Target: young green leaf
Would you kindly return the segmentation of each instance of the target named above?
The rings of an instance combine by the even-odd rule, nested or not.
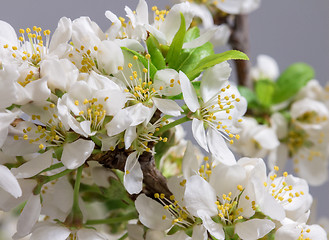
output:
[[[184,41],[184,39],[186,32],[186,27],[184,15],[181,12],[181,22],[180,27],[173,39],[173,40],[169,48],[166,58],[166,62],[167,62],[169,67],[175,69],[178,63],[178,56],[180,55]]]
[[[293,96],[302,88],[308,83],[308,81],[314,78],[314,71],[312,67],[307,64],[303,63],[297,63],[290,65],[280,76],[277,81],[275,91],[273,95],[273,103],[277,104],[289,99]]]
[[[209,56],[214,54],[213,45],[209,42],[208,42],[203,45],[199,47],[191,49],[183,49],[178,61],[180,64],[177,69],[177,71],[180,70],[186,73],[194,70],[199,63],[203,59]]]
[[[274,82],[270,80],[264,79],[265,80],[260,80],[255,83],[255,89],[256,95],[260,104],[265,107],[269,107],[271,105],[272,101],[273,94],[275,90],[275,84]]]
[[[152,62],[147,59],[146,58],[146,57],[139,53],[133,50],[129,49],[125,47],[121,47],[122,50],[134,55],[136,55],[140,61],[144,66],[144,67],[148,69],[149,67],[150,75],[151,79],[153,79],[156,72],[157,72],[157,68],[152,64]]]
[[[146,41],[148,52],[151,56],[151,61],[158,70],[163,69],[166,67],[165,59],[164,58],[160,49],[159,49],[160,47],[158,42],[156,38],[152,35],[150,35],[148,39]]]
[[[231,59],[240,60],[249,60],[248,56],[245,54],[239,51],[235,50],[230,50],[225,52],[211,55],[202,59],[196,67],[196,68],[186,74],[189,79],[192,80],[199,76],[201,72],[215,65],[220,63]]]

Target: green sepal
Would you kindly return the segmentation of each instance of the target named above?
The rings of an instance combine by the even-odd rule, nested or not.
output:
[[[182,228],[176,225],[174,225],[167,234],[168,235],[172,235],[176,233],[177,232],[182,229]]]
[[[67,132],[65,137],[65,141],[68,143],[71,143],[77,140],[80,136],[80,135],[74,132]]]
[[[64,93],[63,91],[59,89],[55,89],[55,95],[59,98],[63,98],[61,97],[65,94]]]
[[[314,78],[314,71],[312,67],[305,63],[295,63],[291,65],[281,74],[276,83],[276,87],[275,91],[273,95],[273,103],[275,104],[280,103],[292,97],[312,79]]]
[[[266,79],[262,80],[260,80],[255,83],[255,89],[256,95],[260,104],[265,107],[267,107],[271,106],[272,102],[272,98],[275,90],[275,84],[273,81]]]
[[[99,147],[102,147],[102,141],[96,136],[91,136],[91,138],[95,144]]]
[[[58,160],[60,161],[62,154],[63,150],[63,146],[59,146],[59,147],[54,148],[54,152],[53,156]]]
[[[175,67],[179,64],[178,60],[179,58],[178,56],[180,55],[184,41],[184,38],[186,33],[186,29],[185,18],[183,14],[181,13],[180,12],[181,18],[181,22],[180,27],[179,29],[175,35],[171,44],[168,51],[166,58],[166,62],[167,62],[169,67],[175,69],[177,68]]]
[[[150,34],[149,38],[146,41],[148,52],[151,56],[151,61],[152,63],[158,70],[166,68],[166,65],[165,60],[160,49],[160,47],[159,43],[155,37],[154,36]]]
[[[151,80],[152,79],[153,79],[156,72],[157,72],[157,68],[153,65],[151,61],[147,60],[146,57],[139,53],[133,50],[129,49],[125,47],[121,47],[122,50],[130,53],[137,56],[141,63],[143,64],[145,68],[149,69],[150,73]]]
[[[240,60],[249,60],[248,56],[242,52],[235,50],[230,50],[225,52],[211,55],[202,59],[196,67],[191,71],[186,73],[187,76],[191,81],[201,74],[201,72],[215,65],[231,59]]]
[[[225,240],[240,240],[239,236],[236,234],[235,233],[235,226],[233,225],[229,226],[225,226],[224,228],[225,236]]]

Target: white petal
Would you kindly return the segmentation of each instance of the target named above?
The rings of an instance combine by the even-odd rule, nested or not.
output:
[[[132,126],[134,127],[128,127],[125,132],[124,138],[125,148],[128,149],[131,145],[133,141],[137,138],[137,135],[136,126]]]
[[[185,195],[184,197],[185,205],[191,214],[198,216],[198,212],[201,211],[205,214],[211,217],[217,215],[217,209],[215,203],[217,199],[215,191],[210,184],[197,174],[187,179],[186,186]]]
[[[115,42],[108,40],[104,40],[106,41],[102,41],[100,45],[98,46],[97,57],[99,68],[109,74],[114,74],[118,72],[118,68],[119,66],[123,66],[124,61],[124,57],[121,49]]]
[[[180,26],[181,22],[181,18],[180,14],[182,13],[185,17],[185,21],[186,29],[190,26],[192,19],[194,16],[190,7],[189,3],[185,2],[179,4],[175,4],[171,9],[166,17],[164,22],[161,26],[161,30],[165,35],[168,43],[170,44],[172,41]]]
[[[73,188],[69,181],[68,181],[67,177],[63,177],[58,180],[55,184],[51,186],[51,190],[47,191],[42,195],[43,201],[42,206],[42,210],[41,214],[49,216],[52,219],[58,219],[64,222],[66,218],[70,212],[72,208],[73,202]]]
[[[195,118],[192,121],[192,132],[195,139],[202,148],[208,152],[209,151],[207,146],[207,142],[205,130],[203,125],[203,121]]]
[[[117,113],[113,118],[105,127],[106,127],[108,136],[113,136],[118,134],[122,132],[130,126],[132,122],[132,120],[127,110],[128,109],[123,109]]]
[[[47,78],[44,78],[40,79],[33,81],[25,86],[25,88],[24,88],[27,93],[28,99],[25,99],[25,102],[27,102],[31,100],[34,101],[43,101],[47,100],[50,96],[51,91],[50,90],[47,85]],[[26,104],[24,103],[20,102],[22,103],[20,104]]]
[[[87,229],[83,228],[79,230],[78,229],[77,235],[78,239],[81,240],[105,240],[108,239],[104,236],[103,236],[95,230],[93,229]]]
[[[79,167],[84,164],[85,160],[89,157],[94,149],[95,143],[92,141],[82,139],[78,139],[78,140],[72,143],[68,143],[64,145],[63,151],[61,159],[62,163],[69,169],[75,169]]]
[[[206,240],[208,239],[208,235],[206,229],[201,225],[197,225],[193,227],[193,231],[192,240]]]
[[[284,209],[274,198],[270,193],[265,192],[262,198],[258,203],[259,203],[260,210],[266,215],[272,218],[272,219],[280,221],[285,218],[286,215]]]
[[[139,214],[139,219],[142,223],[142,224],[151,229],[160,230],[164,230],[162,231],[169,229],[172,225],[171,223],[173,219],[169,212],[170,211],[165,210],[161,204],[154,200],[148,197],[144,194],[142,194],[137,197],[135,204],[137,210]],[[166,217],[163,221],[162,216],[166,216]]]
[[[11,111],[6,110],[6,112],[0,112],[0,147],[2,147],[6,140],[8,135],[8,131],[10,124],[14,121],[18,114],[18,112],[14,113],[10,112]]]
[[[33,227],[38,220],[40,215],[41,210],[40,195],[31,195],[24,208],[18,220],[17,225],[17,231],[13,237],[13,239],[18,239],[30,234]]]
[[[136,10],[137,20],[138,22],[148,24],[149,22],[148,6],[145,0],[140,0],[137,6]]]
[[[225,140],[223,138],[219,132],[211,128],[210,128],[207,133],[207,138],[208,146],[210,151],[216,158],[218,160],[222,163],[226,164],[227,165],[233,165],[237,163],[233,154],[226,144]]]
[[[259,0],[232,0],[228,1],[218,1],[216,5],[217,5],[218,8],[227,13],[232,14],[246,14],[251,12],[259,7],[261,1]]]
[[[159,110],[164,114],[176,117],[181,115],[181,112],[183,112],[182,108],[174,101],[169,99],[165,99],[155,98],[154,96],[153,101],[154,103]]]
[[[130,240],[144,240],[144,226],[140,224],[128,224],[127,227],[128,236]]]
[[[51,150],[39,155],[35,158],[25,163],[17,168],[13,168],[12,171],[14,175],[18,178],[29,178],[36,175],[37,174],[43,170],[46,169],[51,166],[53,158],[52,157],[53,152],[54,151]]]
[[[142,189],[143,173],[140,164],[138,160],[139,155],[137,156],[138,153],[135,151],[128,156],[125,166],[124,185],[129,194],[135,194],[139,193]]]
[[[179,82],[178,84],[179,76],[179,75],[177,71],[173,69],[163,69],[157,71],[154,77],[154,84],[155,89],[160,89],[161,86],[164,89],[159,92],[162,94],[168,96],[173,96],[177,95],[181,93],[181,88]],[[170,81],[174,80],[173,83]]]
[[[245,222],[240,222],[235,225],[235,231],[239,236],[241,238],[245,240],[253,240],[258,239],[263,237],[267,234],[273,229],[275,228],[275,224],[271,221],[266,219],[252,219]]]
[[[298,174],[300,176],[306,180],[310,185],[315,186],[319,186],[325,182],[328,178],[328,161],[321,156],[314,156],[310,162],[307,157],[305,158],[300,158],[298,163],[294,165],[296,166],[295,167],[299,169]]]
[[[273,129],[267,127],[265,128],[264,128],[254,135],[254,139],[259,143],[261,147],[265,149],[270,150],[274,149],[280,145],[280,143]]]
[[[19,75],[19,73],[15,67],[11,65],[4,65],[3,63],[2,68],[4,69],[0,69],[0,109],[2,108],[6,108],[10,106],[15,102],[17,98],[16,94],[16,88],[14,82],[18,79]]]
[[[58,224],[48,223],[44,224],[39,224],[32,233],[30,240],[65,240],[70,235],[71,231],[68,229]]]
[[[304,232],[304,236],[305,238],[321,240],[327,240],[327,234],[325,230],[320,226],[316,224],[308,226],[307,225],[307,229],[310,229],[310,231],[309,233],[305,231]]]
[[[138,103],[138,104],[125,108],[125,109],[132,120],[131,125],[131,126],[135,126],[140,124],[145,121],[146,121],[151,118],[154,112],[155,111],[151,108],[145,106],[141,103]]]
[[[115,39],[114,41],[117,45],[121,47],[125,47],[132,50],[139,52],[144,52],[145,50],[143,46],[141,43],[134,39],[130,39],[127,38],[123,39]]]
[[[72,23],[70,19],[65,17],[63,17],[59,20],[58,25],[53,35],[52,36],[51,41],[49,47],[49,51],[51,52],[55,50],[60,44],[67,43],[71,39],[72,31]]]
[[[9,44],[13,46],[18,46],[18,42],[16,33],[13,27],[8,23],[4,21],[0,20],[0,42],[1,46],[6,45],[4,44]]]
[[[275,240],[295,240],[299,238],[301,230],[295,227],[295,225],[291,225],[291,224],[289,225],[284,225],[277,230],[275,234]]]
[[[218,64],[213,67],[206,70],[203,75],[202,78],[200,89],[202,98],[206,102],[211,98],[220,92],[222,88],[229,84],[228,83],[228,79],[230,75],[232,70],[230,66],[227,62],[223,62],[223,63]]]
[[[9,193],[16,198],[20,197],[22,195],[22,191],[20,186],[17,180],[10,170],[6,167],[2,165],[0,165],[0,187]]]
[[[179,77],[181,85],[183,97],[186,104],[191,111],[194,112],[201,107],[200,106],[197,96],[197,95],[194,88],[192,84],[186,75],[181,71],[179,73]]]
[[[182,162],[182,169],[184,178],[186,179],[195,174],[198,172],[199,166],[200,164],[197,157],[196,156],[195,148],[193,144],[189,141],[188,140],[187,145]]]
[[[209,233],[217,239],[220,240],[224,240],[225,238],[225,234],[222,225],[213,221],[211,217],[204,214],[202,210],[200,211],[199,212],[200,218],[201,218],[205,227],[209,232]]]
[[[217,28],[215,27],[213,28],[207,29],[201,36],[189,42],[187,42],[183,44],[183,48],[196,48],[201,46],[208,42],[214,35],[217,30]]]

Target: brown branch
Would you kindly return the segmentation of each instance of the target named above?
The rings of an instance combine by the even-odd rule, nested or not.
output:
[[[168,188],[166,179],[156,167],[154,157],[151,153],[145,152],[139,157],[139,160],[143,174],[143,182],[145,185],[143,191],[147,196],[153,197],[155,193],[163,193],[168,197],[172,195],[172,194]],[[106,168],[117,169],[123,171],[125,166],[126,160],[129,155],[132,151],[127,151],[124,149],[119,149],[117,148],[113,151],[109,151],[104,153],[100,153],[92,156],[89,160],[97,161],[101,164]]]
[[[241,51],[249,56],[249,38],[248,15],[226,15],[219,11],[218,10],[214,16],[214,24],[219,25],[225,23],[231,28],[231,35],[229,41],[229,45],[230,43],[232,49]],[[252,82],[250,78],[250,62],[242,60],[235,60],[236,71],[239,85],[246,86],[250,88],[252,87]]]
[[[229,42],[232,48],[232,49],[241,51],[248,55],[249,55],[249,35],[248,20],[248,16],[246,15],[236,15],[234,19],[234,22],[232,28],[232,33]],[[238,78],[238,84],[243,86],[252,87],[252,82],[250,78],[250,63],[249,61],[239,60],[235,60],[236,69]]]

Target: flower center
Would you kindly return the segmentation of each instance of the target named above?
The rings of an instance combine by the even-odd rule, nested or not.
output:
[[[19,41],[19,46],[12,46],[10,49],[7,43],[2,47],[12,52],[12,57],[18,61],[28,61],[30,65],[37,67],[44,55],[48,53],[48,49],[50,37],[50,30],[46,30],[42,32],[42,28],[34,26],[32,29],[33,31],[29,28],[24,29],[20,29],[19,31],[21,35],[18,39]],[[43,37],[45,37],[46,42],[43,41]]]
[[[106,111],[101,103],[98,103],[98,99],[96,98],[90,99],[92,100],[85,99],[82,104],[77,100],[75,100],[74,104],[79,107],[80,106],[81,111],[79,112],[79,116],[76,117],[78,121],[82,122],[83,121],[89,121],[91,122],[91,126],[90,126],[92,130],[99,130],[102,128],[104,120],[106,115]],[[108,99],[108,97],[107,97],[104,99],[105,103]]]
[[[284,172],[282,177],[278,178],[277,179],[277,174],[273,174],[269,179],[267,182],[264,182],[264,186],[265,186],[267,191],[282,205],[286,205],[292,202],[294,198],[301,197],[299,196],[304,195],[304,191],[299,191],[299,192],[294,190],[292,185],[288,185],[286,181],[288,174],[287,172]],[[275,166],[273,170],[278,171],[279,167]]]
[[[17,135],[14,136],[14,140],[18,140],[21,138],[24,140],[29,141],[30,144],[39,144],[39,149],[44,149],[45,145],[50,146],[58,146],[62,144],[65,140],[65,134],[66,132],[61,121],[58,118],[57,112],[55,110],[55,104],[51,103],[43,107],[44,111],[49,111],[51,118],[46,122],[45,126],[39,125],[36,127],[34,124],[35,129],[32,129],[32,127],[28,127],[23,129],[24,134],[22,138]],[[32,115],[32,120],[37,121],[41,120],[41,115]]]
[[[237,197],[232,198],[232,192],[230,192],[226,195],[227,194],[223,194],[220,198],[218,195],[217,200],[215,203],[217,205],[218,215],[223,223],[227,225],[233,224],[236,221],[243,219],[243,216],[239,215],[243,212],[243,208],[238,208],[239,202],[239,198],[242,193],[244,189],[241,185],[238,185],[237,188],[238,193],[234,195]]]
[[[186,207],[181,206],[177,200],[175,200],[175,196],[171,195],[169,199],[163,194],[155,193],[154,196],[163,206],[172,216],[173,218],[172,225],[177,225],[184,228],[187,228],[193,225],[195,221],[194,217],[190,215],[191,214],[187,211]],[[168,216],[164,215],[163,214],[162,218],[164,221],[167,217]]]
[[[232,134],[227,125],[228,121],[233,121],[235,120],[231,114],[232,110],[236,107],[232,104],[235,102],[240,102],[240,98],[236,98],[235,94],[227,94],[226,91],[230,89],[230,85],[225,86],[227,87],[221,89],[221,94],[216,95],[212,98],[207,101],[202,107],[200,113],[204,122],[206,122],[208,126],[219,131],[224,138],[232,144],[234,142],[233,138],[239,139],[239,135]],[[238,122],[242,122],[242,119],[239,119]]]

